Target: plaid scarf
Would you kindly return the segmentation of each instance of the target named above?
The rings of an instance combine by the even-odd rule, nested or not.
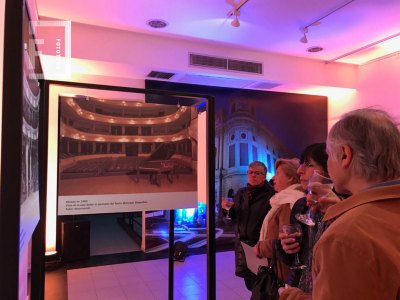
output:
[[[253,186],[249,184],[251,183],[247,183],[247,192],[249,196],[250,199],[253,199],[253,196],[256,196],[252,194],[256,193],[255,192],[258,188],[262,188],[264,185],[265,181],[262,181],[259,185]]]

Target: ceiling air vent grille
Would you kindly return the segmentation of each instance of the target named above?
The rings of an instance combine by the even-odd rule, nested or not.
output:
[[[166,79],[170,79],[173,75],[174,77],[175,73],[171,73],[155,71],[151,71],[146,77],[151,78]]]
[[[227,69],[227,59],[223,58],[213,57],[194,54],[190,54],[190,65],[193,66],[200,66],[213,68],[222,69]]]
[[[263,67],[262,63],[244,61],[233,59],[223,58],[217,57],[207,56],[196,54],[190,54],[189,59],[190,61],[189,66],[197,66],[209,68],[221,69],[225,70],[243,72],[257,74],[262,74]]]
[[[253,85],[249,86],[249,88],[254,89],[259,89],[268,90],[276,87],[281,85],[283,85],[279,83],[265,82],[259,82]]]
[[[262,74],[262,63],[249,62],[236,60],[229,59],[228,62],[228,70],[244,72],[259,74]]]

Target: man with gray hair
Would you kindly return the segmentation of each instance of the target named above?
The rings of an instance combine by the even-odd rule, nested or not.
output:
[[[324,221],[331,221],[331,225],[314,247],[312,270],[313,274],[313,295],[308,295],[296,288],[281,289],[281,299],[348,300],[359,300],[374,299],[391,300],[400,299],[400,162],[400,132],[394,120],[384,111],[373,109],[361,109],[347,113],[332,127],[327,138],[328,170],[338,193],[348,193],[353,195],[328,209],[324,217]]]

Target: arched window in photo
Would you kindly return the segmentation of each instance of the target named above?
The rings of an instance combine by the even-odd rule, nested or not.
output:
[[[254,145],[252,145],[252,161],[258,160],[258,154],[257,147]]]
[[[267,154],[267,168],[269,173],[273,173],[271,171],[271,158],[270,154]]]
[[[233,144],[229,146],[229,168],[234,167],[235,165],[235,144]]]
[[[248,166],[249,164],[248,146],[248,144],[246,143],[240,143],[240,166]]]

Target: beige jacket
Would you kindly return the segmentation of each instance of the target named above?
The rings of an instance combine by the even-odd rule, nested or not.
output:
[[[273,215],[268,223],[268,229],[267,234],[264,240],[257,243],[258,250],[258,254],[262,257],[269,258],[273,258],[272,245],[272,240],[278,239],[279,231],[283,225],[286,225],[290,223],[290,217],[291,209],[290,204],[285,204],[280,206]],[[283,277],[284,281],[287,282],[290,272],[290,268],[281,262]],[[279,276],[281,277],[280,271]]]
[[[281,294],[281,300],[303,300],[307,299],[322,300],[390,300],[400,299],[400,184],[390,186],[378,187],[363,191],[329,208],[326,213],[324,220],[334,221],[314,247],[312,268],[314,284],[313,295],[308,295],[296,288],[289,288]]]

